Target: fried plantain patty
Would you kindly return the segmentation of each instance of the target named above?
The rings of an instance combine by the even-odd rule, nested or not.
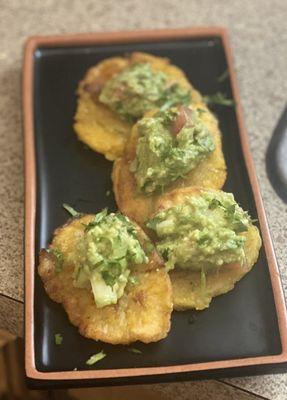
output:
[[[144,53],[136,52],[127,57],[115,57],[107,59],[101,62],[88,70],[83,80],[79,83],[78,92],[78,104],[75,119],[74,128],[80,140],[96,151],[105,155],[108,160],[115,160],[122,155],[131,130],[132,125],[127,122],[122,120],[117,114],[99,101],[99,95],[104,83],[133,63],[144,62],[149,63],[154,71],[160,71],[164,73],[169,77],[171,81],[176,82],[185,87],[192,89],[192,100],[197,101],[199,95],[192,87],[182,71],[177,67],[170,64],[168,59],[158,57]]]
[[[213,297],[226,293],[233,289],[235,284],[249,272],[257,260],[261,244],[261,239],[258,229],[254,225],[250,224],[247,232],[243,233],[246,237],[244,248],[246,258],[244,264],[237,263],[227,264],[219,268],[215,271],[206,273],[206,284],[202,288],[201,279],[201,272],[190,271],[177,268],[169,272],[172,284],[174,309],[176,310],[195,309],[200,310],[208,308]],[[199,188],[181,188],[166,194],[159,199],[155,206],[155,214],[165,209],[184,203],[186,197],[199,196],[202,190]]]
[[[170,317],[172,309],[172,294],[170,280],[159,257],[155,251],[150,254],[148,264],[131,266],[131,275],[138,279],[138,284],[127,284],[125,292],[116,305],[111,305],[101,308],[97,308],[91,290],[73,287],[73,277],[74,265],[64,260],[73,252],[79,240],[84,234],[84,224],[88,224],[95,216],[89,215],[74,219],[56,230],[50,248],[59,250],[63,253],[64,262],[60,271],[56,272],[56,260],[54,254],[43,249],[40,254],[40,262],[38,271],[47,293],[52,300],[62,304],[66,311],[71,323],[79,328],[80,334],[88,338],[114,344],[128,344],[138,340],[146,343],[158,341],[166,336],[170,328]],[[147,239],[141,228],[138,228],[139,238],[142,243]]]
[[[138,223],[143,226],[145,222],[154,211],[155,203],[159,200],[162,195],[158,194],[147,195],[138,191],[136,181],[134,176],[130,169],[130,164],[136,156],[136,149],[138,138],[138,130],[136,124],[132,130],[131,136],[127,144],[124,156],[114,162],[112,175],[113,187],[118,208],[125,214]],[[206,111],[201,113],[203,121],[211,133],[215,143],[215,150],[203,160],[184,178],[179,178],[165,189],[165,193],[168,193],[176,188],[198,186],[205,188],[220,189],[224,184],[226,177],[226,167],[221,144],[221,134],[218,127],[218,122],[216,118],[208,109],[202,101],[199,101],[192,106]]]

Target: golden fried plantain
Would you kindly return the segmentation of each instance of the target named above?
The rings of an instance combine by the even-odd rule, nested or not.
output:
[[[108,160],[114,160],[121,156],[123,153],[126,142],[129,136],[132,125],[127,122],[122,120],[117,114],[99,101],[99,94],[105,82],[132,64],[140,62],[149,63],[153,70],[164,72],[172,81],[180,84],[181,86],[190,88],[192,91],[192,98],[195,103],[201,96],[194,90],[182,71],[177,67],[170,64],[168,59],[158,57],[144,53],[136,52],[127,57],[115,57],[107,59],[101,62],[88,70],[84,78],[80,83],[78,89],[78,104],[75,119],[74,127],[79,139],[85,143],[94,150],[105,155]]]
[[[69,260],[69,254],[72,254],[78,241],[84,234],[84,224],[88,224],[95,216],[87,215],[72,220],[62,227],[56,230],[50,249],[58,249],[63,253],[64,261],[60,271],[56,272],[56,260],[54,254],[43,249],[40,254],[40,264],[38,270],[46,291],[50,298],[56,302],[62,303],[72,324],[78,327],[81,334],[85,337],[113,344],[128,344],[137,340],[147,343],[157,341],[165,337],[170,329],[170,317],[172,309],[172,296],[170,280],[159,257],[155,251],[151,253],[147,264],[131,268],[132,275],[138,279],[139,283],[133,285],[129,283],[125,289],[125,292],[116,305],[111,305],[101,308],[97,308],[91,290],[73,287],[73,276],[74,266]],[[146,240],[145,234],[138,228],[140,242]]]
[[[133,174],[130,170],[130,164],[134,159],[136,155],[136,149],[138,138],[138,134],[137,123],[132,130],[130,138],[127,144],[124,156],[114,162],[112,176],[114,193],[118,207],[121,211],[142,226],[149,216],[153,213],[156,202],[161,198],[161,194],[157,194],[147,195],[138,191],[136,181]],[[215,150],[207,157],[203,160],[184,178],[178,179],[166,188],[165,194],[177,188],[184,187],[199,186],[205,188],[220,189],[224,184],[226,177],[226,167],[221,144],[221,134],[218,127],[218,122],[215,116],[211,113],[203,102],[200,100],[192,106],[205,111],[201,113],[203,122],[207,127],[213,136],[215,143]]]
[[[236,282],[249,272],[257,260],[261,244],[261,239],[258,229],[254,225],[250,224],[247,232],[243,233],[246,237],[244,248],[246,258],[244,264],[234,263],[222,266],[216,272],[208,272],[206,275],[206,283],[203,288],[201,282],[201,272],[189,271],[177,268],[169,272],[172,284],[174,309],[179,310],[193,309],[200,310],[208,308],[213,297],[226,293],[232,290]],[[160,211],[183,203],[186,197],[200,195],[201,189],[197,188],[185,188],[178,189],[161,197],[155,206],[155,214]]]

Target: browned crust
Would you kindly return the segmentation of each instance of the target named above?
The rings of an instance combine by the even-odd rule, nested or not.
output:
[[[25,154],[25,364],[26,374],[29,378],[45,380],[90,379],[131,377],[190,372],[212,370],[268,364],[287,362],[287,318],[284,297],[278,268],[255,171],[248,143],[248,136],[244,124],[243,115],[235,73],[232,54],[227,31],[223,28],[196,28],[157,30],[126,32],[112,32],[59,36],[31,37],[26,44],[23,72],[24,76],[23,85],[24,136]],[[270,274],[278,319],[282,348],[282,352],[277,355],[228,360],[214,361],[181,365],[174,365],[162,367],[134,368],[107,370],[44,372],[38,371],[35,364],[34,333],[34,303],[35,241],[36,189],[36,172],[34,138],[33,107],[33,58],[35,50],[41,46],[66,46],[92,44],[128,43],[163,41],[173,39],[208,37],[216,36],[222,39],[228,66],[232,88],[233,96],[236,102],[236,114],[239,127],[239,132],[246,165],[254,196]]]

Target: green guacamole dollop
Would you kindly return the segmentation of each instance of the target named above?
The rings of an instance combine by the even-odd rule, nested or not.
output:
[[[76,254],[74,277],[74,286],[82,288],[92,288],[95,302],[98,307],[103,307],[110,304],[116,304],[118,300],[123,294],[129,278],[131,265],[138,264],[147,263],[148,259],[138,239],[136,229],[129,219],[121,214],[109,213],[106,209],[96,215],[94,219],[85,227],[84,236],[80,239],[75,252]]]
[[[168,269],[173,269],[175,266],[180,268],[194,270],[192,271],[204,270],[204,271],[221,266],[228,263],[237,262],[243,262],[245,258],[244,251],[244,244],[246,239],[242,232],[247,231],[250,220],[248,213],[244,211],[236,202],[232,194],[220,191],[216,192],[211,190],[202,192],[199,196],[187,197],[182,204],[164,210],[160,212],[152,219],[147,222],[147,227],[155,231],[157,238],[157,249],[164,259]]]
[[[138,189],[147,194],[162,190],[169,184],[181,177],[183,178],[215,149],[215,144],[212,136],[209,130],[203,123],[200,117],[200,112],[194,109],[177,134],[173,134],[172,129],[174,122],[179,117],[180,109],[173,108],[165,111],[158,112],[154,116],[142,118],[138,123],[138,127],[139,137],[136,152],[136,157],[130,167],[135,177]]]
[[[168,76],[162,72],[153,71],[149,63],[135,63],[106,82],[99,97],[99,100],[121,116],[121,117],[129,122],[133,122],[140,118],[148,111],[152,109],[164,106],[170,106],[178,104],[190,104],[191,94],[189,89],[182,87],[177,83],[170,82]]]

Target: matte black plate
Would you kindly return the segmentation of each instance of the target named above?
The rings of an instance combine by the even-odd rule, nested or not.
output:
[[[68,216],[61,204],[65,202],[84,212],[94,213],[107,206],[112,210],[116,209],[113,195],[107,196],[106,191],[112,189],[111,174],[112,163],[87,148],[77,140],[72,127],[76,104],[76,86],[89,67],[108,57],[134,51],[143,51],[170,58],[172,62],[182,68],[196,88],[204,94],[213,94],[219,90],[232,97],[229,78],[220,84],[217,79],[227,68],[221,39],[211,37],[203,39],[194,39],[166,42],[117,45],[45,48],[38,49],[35,54],[35,71],[34,108],[36,140],[37,175],[37,211],[36,252],[47,246],[51,239],[54,229],[65,222]],[[145,345],[139,343],[134,346],[143,351],[140,355],[129,353],[125,347],[108,345],[83,338],[70,323],[62,307],[51,301],[45,293],[39,277],[35,273],[35,356],[36,368],[40,371],[60,371],[89,369],[84,362],[93,354],[103,349],[108,356],[95,367],[101,369],[165,366],[216,360],[223,360],[280,354],[281,346],[277,319],[266,256],[262,248],[257,264],[253,270],[237,284],[234,290],[213,300],[209,309],[201,312],[174,312],[172,318],[172,328],[167,338],[157,343]],[[250,211],[253,218],[257,218],[254,200],[242,153],[236,116],[233,108],[218,106],[213,109],[219,117],[223,138],[223,147],[228,169],[228,179],[224,189],[233,192],[241,205]],[[61,347],[54,344],[54,333],[61,333],[64,339]],[[145,377],[144,382],[152,381],[153,377]],[[127,381],[121,378],[117,383]],[[252,372],[252,367],[247,371]]]

